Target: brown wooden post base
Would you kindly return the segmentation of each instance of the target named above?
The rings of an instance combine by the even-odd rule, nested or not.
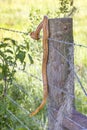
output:
[[[70,118],[72,120],[69,120],[69,119],[65,117],[63,121],[63,125],[65,129],[66,127],[66,130],[87,130],[87,117],[84,115],[74,110]],[[77,123],[76,124],[76,122],[77,122]]]

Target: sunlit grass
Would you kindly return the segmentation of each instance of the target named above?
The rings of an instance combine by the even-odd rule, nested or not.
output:
[[[80,2],[77,0],[75,0],[75,4],[77,8],[77,11],[74,17],[74,42],[78,44],[87,45],[87,24],[86,26],[87,22],[87,1],[85,0],[84,2],[80,1]],[[75,63],[77,70],[77,74],[78,74],[82,84],[86,91],[87,91],[87,83],[86,85],[87,79],[86,80],[87,74],[87,48],[79,47],[75,47]],[[86,109],[87,98],[83,91],[82,90],[81,85],[80,87],[79,83],[76,83],[79,81],[74,80],[76,81],[75,84],[75,94],[77,99],[76,100],[76,106],[77,110],[83,113],[87,114],[87,107]]]

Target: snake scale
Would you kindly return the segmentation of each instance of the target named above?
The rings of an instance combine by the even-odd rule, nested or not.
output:
[[[43,98],[42,102],[38,108],[33,112],[30,114],[30,118],[31,117],[35,115],[43,108],[46,103],[46,102],[48,95],[48,88],[47,73],[47,68],[48,54],[48,34],[49,36],[48,31],[48,17],[46,16],[44,16],[43,20],[38,26],[36,30],[36,31],[30,33],[31,38],[33,38],[35,40],[39,40],[40,38],[40,32],[42,28],[43,30],[43,57],[42,68],[42,72],[43,86]]]

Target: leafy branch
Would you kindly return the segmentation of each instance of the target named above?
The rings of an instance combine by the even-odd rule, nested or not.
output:
[[[24,68],[25,70],[26,64],[26,56],[28,56],[30,63],[33,64],[33,60],[30,54],[29,53],[29,43],[25,41],[24,46],[23,44],[19,44],[16,40],[9,38],[5,38],[1,41],[3,42],[0,42],[0,81],[3,81],[4,84],[2,96],[5,96],[7,94],[8,84],[11,84],[13,79],[14,79],[15,75],[15,74],[17,71],[18,64],[19,65],[21,65],[23,70]]]

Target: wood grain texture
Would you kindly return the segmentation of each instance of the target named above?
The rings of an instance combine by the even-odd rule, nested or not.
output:
[[[68,130],[87,130],[87,117],[84,115],[74,110],[72,113],[72,116],[70,117],[71,119],[71,121],[66,118],[64,118],[63,122],[63,126]],[[77,122],[77,124],[74,123]]]
[[[74,99],[72,99],[69,95],[64,93],[65,92],[60,91],[61,89],[72,95],[74,95],[74,76],[73,71],[72,69],[74,68],[73,55],[73,46],[71,45],[67,45],[57,42],[53,41],[49,41],[49,55],[47,69],[48,83],[49,89],[48,106],[48,124],[49,130],[65,130],[62,126],[64,116],[66,115],[70,115],[74,107]],[[60,40],[68,42],[73,42],[73,36],[72,23],[72,19],[70,18],[61,18],[57,19],[57,18],[55,19],[50,19],[49,22],[49,37],[54,39],[56,40]],[[67,58],[70,62],[72,64],[67,63],[64,57]],[[65,56],[63,57],[57,52],[59,51],[62,55],[64,55]]]

